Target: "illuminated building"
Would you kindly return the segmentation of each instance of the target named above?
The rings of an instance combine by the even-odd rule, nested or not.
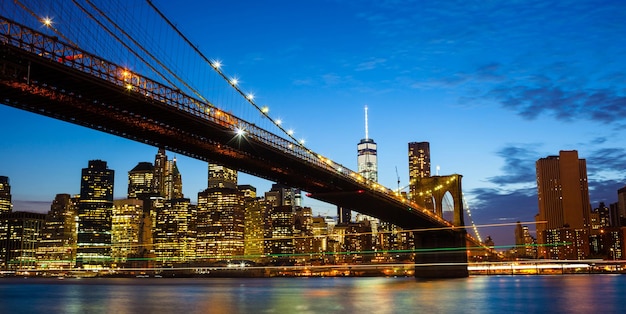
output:
[[[214,163],[209,163],[208,168],[209,166],[208,173],[209,173],[207,185],[208,188],[224,188],[237,189],[237,182],[238,174],[236,170],[228,168],[222,165]]]
[[[82,168],[82,173],[80,189],[80,198],[78,202],[77,254],[76,266],[86,268],[109,266],[111,255],[111,217],[113,205],[114,177],[114,170],[108,169],[106,161],[98,160],[90,160],[87,168]]]
[[[328,242],[329,226],[324,217],[318,217],[320,216],[312,218],[311,228],[313,237],[313,247],[312,252],[317,253],[322,253],[327,251],[328,246]]]
[[[237,176],[236,171],[217,165],[209,165],[209,173],[208,188],[198,194],[197,227],[197,239],[196,254],[199,259],[224,259],[241,258],[244,254],[244,193],[237,190]]]
[[[138,228],[138,241],[139,245],[134,253],[138,259],[134,259],[135,263],[133,263],[134,267],[147,267],[151,266],[151,258],[154,257],[153,251],[152,232],[155,227],[156,217],[156,209],[155,203],[161,202],[162,203],[163,199],[157,190],[155,177],[157,172],[155,167],[149,162],[139,162],[132,170],[128,172],[128,199],[137,199],[142,201],[142,211]],[[167,163],[166,156],[163,163]]]
[[[361,140],[357,146],[357,153],[358,173],[366,179],[374,182],[378,182],[377,161],[377,145],[373,139],[369,138],[368,125],[368,118],[367,114],[369,108],[365,107],[365,138]]]
[[[335,262],[343,262],[352,263],[369,262],[372,257],[371,251],[372,243],[372,238],[371,227],[368,220],[356,223],[339,224],[334,227],[333,236],[339,245],[337,252],[353,252],[350,254],[342,254],[334,258],[336,258]],[[360,253],[364,251],[369,252],[365,254]]]
[[[164,149],[160,148],[155,158],[154,171],[154,180],[155,188],[159,195],[167,200],[183,198],[182,187],[182,178],[180,173],[176,164],[176,157],[172,160],[168,160]]]
[[[45,219],[44,225],[41,232],[41,240],[37,251],[38,261],[38,268],[47,269],[64,269],[73,267],[76,256],[76,247],[77,235],[76,230],[77,206],[78,198],[73,198],[68,194],[57,194]]]
[[[12,211],[11,186],[10,188],[9,179],[7,176],[0,176],[0,213],[7,213]]]
[[[299,189],[288,187],[284,185],[280,184],[273,184],[269,192],[265,192],[265,198],[272,203],[273,206],[291,206],[294,211],[296,207],[300,207],[302,203],[301,200],[301,192]]]
[[[374,182],[378,182],[378,174],[377,169],[378,165],[377,160],[377,144],[373,139],[369,138],[368,121],[368,108],[365,106],[365,138],[361,139],[357,146],[357,166],[359,175],[365,179]],[[348,208],[338,207],[337,212],[339,219],[339,223],[348,223],[351,219],[351,212]],[[377,221],[374,218],[364,215],[358,217],[363,220],[368,220]]]
[[[140,257],[140,244],[145,248],[145,243],[141,243],[140,235],[142,230],[144,216],[143,201],[136,199],[127,199],[123,200],[115,200],[112,215],[112,233],[111,231],[112,243],[111,256],[114,262],[117,266],[124,265],[129,258],[136,258]]]
[[[294,246],[296,254],[306,254],[315,252],[314,248],[313,235],[313,225],[312,209],[309,207],[297,207],[294,216]]]
[[[189,262],[195,259],[195,242],[196,236],[195,231],[196,207],[191,205],[189,199],[185,198],[181,198],[155,202],[156,220],[153,239],[154,245],[154,250],[157,266],[178,266]]]
[[[249,185],[239,185],[238,187],[239,191],[243,193],[244,197],[244,254],[246,259],[258,260],[265,252],[264,238],[266,233],[269,229],[269,213],[271,209],[271,204],[262,198],[256,197],[256,189]]]
[[[536,258],[537,251],[536,248],[536,242],[534,238],[530,234],[528,226],[524,226],[518,221],[516,225],[515,232],[516,256],[526,258]]]
[[[139,199],[144,200],[158,195],[155,185],[155,167],[149,162],[139,162],[132,170],[128,172],[128,199]]]
[[[589,255],[589,238],[590,208],[586,166],[586,160],[578,158],[578,151],[560,151],[559,156],[551,156],[539,159],[536,164],[539,212],[536,217],[537,239],[539,250],[539,258],[558,259],[583,259]]]
[[[419,196],[419,188],[417,183],[419,178],[431,177],[431,172],[430,151],[429,142],[410,142],[408,145],[409,173],[409,180],[410,198],[412,199]],[[432,198],[429,198],[424,201],[425,207],[431,210],[434,210]]]
[[[40,238],[40,232],[45,220],[45,214],[22,212],[9,212],[0,214],[0,269],[5,270],[24,270],[35,269],[37,262],[37,249]]]
[[[622,259],[623,245],[622,246],[623,239],[623,233],[620,227],[618,218],[619,214],[616,206],[607,207],[603,202],[600,202],[598,207],[593,209],[593,210],[590,214],[590,231],[589,242],[591,257],[595,258],[618,259]]]
[[[277,257],[277,259],[284,260],[290,260],[292,255],[294,254],[294,245],[295,245],[293,236],[294,224],[294,213],[293,208],[289,205],[284,205],[280,206],[273,206],[270,212],[271,230],[270,228],[271,238],[266,239],[266,253],[271,254]]]

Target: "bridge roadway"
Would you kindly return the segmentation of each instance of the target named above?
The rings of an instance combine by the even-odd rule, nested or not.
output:
[[[160,84],[80,49],[59,42],[57,38],[48,36],[4,18],[0,18],[0,100],[3,104],[159,147],[204,161],[219,163],[231,168],[308,192],[313,198],[366,214],[394,224],[404,229],[451,228],[451,224],[427,210],[420,208],[374,182],[368,182],[356,173],[308,150],[294,142],[270,133],[200,100],[184,95],[177,90]],[[246,130],[244,135],[237,134],[240,129]]]

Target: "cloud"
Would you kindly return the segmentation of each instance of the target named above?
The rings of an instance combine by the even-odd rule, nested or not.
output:
[[[485,97],[496,100],[505,108],[513,111],[525,119],[532,120],[544,115],[548,115],[559,121],[588,120],[604,123],[611,123],[622,119],[626,112],[626,95],[623,90],[617,87],[619,81],[614,78],[624,77],[616,73],[606,76],[602,87],[592,87],[580,73],[575,74],[575,70],[561,63],[555,63],[545,68],[546,73],[525,75],[524,77],[512,78],[488,91]]]
[[[586,158],[587,160],[587,165],[588,173],[592,174],[594,173],[606,171],[614,171],[619,173],[623,172],[626,167],[625,161],[626,159],[626,148],[601,148],[592,152],[590,156]]]
[[[535,163],[538,158],[539,153],[530,148],[531,145],[523,145],[519,146],[507,146],[498,151],[497,155],[504,159],[505,164],[502,169],[502,175],[488,178],[489,182],[500,185],[523,184],[533,183],[536,181],[535,176]]]
[[[379,65],[383,65],[386,61],[386,59],[382,58],[374,58],[367,61],[358,64],[355,70],[358,71],[372,70],[378,67]]]

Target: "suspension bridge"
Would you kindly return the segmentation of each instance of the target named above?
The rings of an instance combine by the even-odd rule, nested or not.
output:
[[[313,198],[362,213],[407,229],[415,229],[416,248],[444,249],[438,253],[418,255],[415,262],[425,267],[416,267],[416,277],[467,277],[467,245],[481,245],[479,241],[465,231],[462,197],[456,197],[455,218],[452,222],[408,199],[400,193],[364,178],[358,173],[310,149],[277,119],[270,116],[268,107],[257,104],[253,94],[244,92],[237,79],[222,72],[220,61],[208,59],[151,1],[126,3],[119,1],[15,1],[3,2],[0,21],[0,102],[6,105],[36,113],[169,150],[204,161],[216,162],[245,173],[306,191]],[[145,21],[137,21],[137,16],[147,17]],[[168,42],[161,42],[158,38],[167,38]],[[150,36],[156,33],[164,36]]]

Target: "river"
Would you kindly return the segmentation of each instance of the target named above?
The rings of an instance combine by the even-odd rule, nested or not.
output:
[[[409,277],[395,278],[374,277],[324,278],[83,278],[69,278],[62,280],[51,278],[0,278],[0,313],[229,313],[419,313],[626,313],[626,275],[577,275],[493,276],[472,276],[468,278],[440,280],[418,280]]]

